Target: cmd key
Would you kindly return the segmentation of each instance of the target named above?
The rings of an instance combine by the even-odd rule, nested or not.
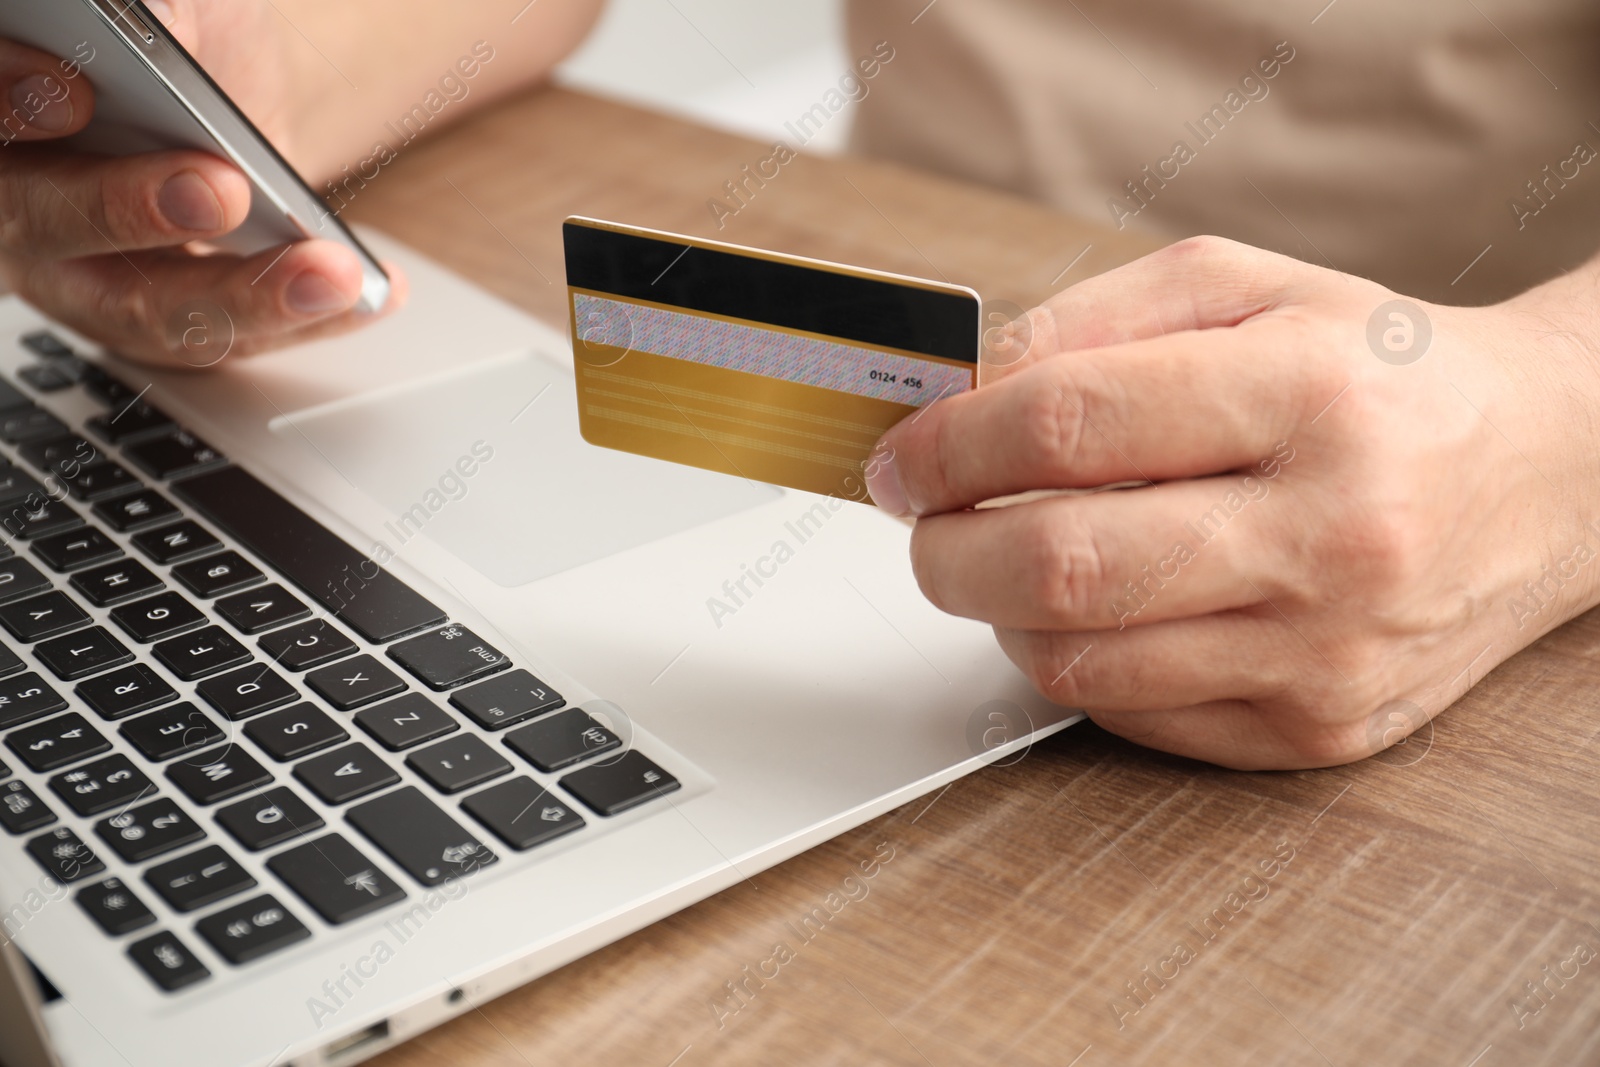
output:
[[[509,663],[504,655],[465,627],[454,625],[400,642],[390,647],[387,654],[433,690],[445,690],[490,673],[504,669]]]

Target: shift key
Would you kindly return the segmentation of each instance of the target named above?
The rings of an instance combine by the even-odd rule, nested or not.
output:
[[[499,858],[416,788],[408,786],[351,809],[346,816],[349,822],[424,886],[433,887],[450,878],[459,878],[496,862]]]

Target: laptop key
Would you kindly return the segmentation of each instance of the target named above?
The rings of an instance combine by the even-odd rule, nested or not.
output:
[[[86,425],[96,436],[115,444],[167,429],[173,425],[172,419],[158,409],[135,398],[125,401],[113,397],[110,402],[115,410],[108,414],[89,419]]]
[[[110,878],[80,890],[75,899],[84,912],[109,936],[119,937],[155,923],[155,914],[118,878]]]
[[[181,912],[193,911],[255,886],[257,881],[219,846],[212,844],[194,852],[152,867],[144,875],[145,880],[174,909]]]
[[[126,863],[139,863],[203,839],[206,832],[169,798],[159,798],[146,804],[111,815],[95,824],[95,831]]]
[[[146,976],[162,990],[169,993],[176,992],[202,981],[210,976],[210,970],[194,956],[174,934],[164,931],[130,944],[126,953]]]
[[[68,884],[104,872],[106,867],[90,847],[69,827],[59,827],[29,841],[25,847],[29,853],[51,877],[61,884]]]
[[[0,784],[0,825],[13,835],[25,833],[50,824],[56,820],[56,816],[25,782],[13,780]]]
[[[302,702],[291,707],[251,720],[245,727],[245,734],[277,761],[286,762],[311,754],[349,739],[349,734],[340,724],[310,702]]]
[[[48,473],[74,474],[78,468],[104,459],[94,445],[76,434],[66,435],[28,442],[18,448],[19,455],[31,465]]]
[[[560,778],[560,785],[586,805],[603,816],[613,816],[680,788],[680,782],[636,750],[630,750],[613,760],[580,769]]]
[[[340,711],[348,711],[399,692],[405,688],[405,683],[371,655],[360,655],[311,672],[305,678],[306,684]]]
[[[30,672],[0,681],[0,729],[22,724],[66,708],[69,704],[36,673]]]
[[[176,592],[168,592],[116,608],[109,617],[136,640],[145,643],[158,641],[193,628],[206,620],[206,616]]]
[[[235,551],[229,550],[173,567],[172,576],[200,598],[211,599],[256,584],[264,579],[264,574]]]
[[[31,539],[83,526],[84,521],[75,511],[65,504],[50,499],[42,495],[7,504],[0,504],[0,525],[12,536],[21,539]]]
[[[131,804],[155,792],[156,785],[125,756],[118,753],[54,776],[49,782],[51,789],[79,815],[86,817]]]
[[[510,847],[519,851],[530,849],[583,827],[586,821],[569,804],[527,777],[518,777],[471,795],[462,802],[462,807]]]
[[[49,580],[27,560],[19,558],[0,560],[0,603],[27,597],[51,588]]]
[[[148,665],[135,663],[81,683],[75,689],[76,695],[103,719],[112,722],[178,699],[179,694]]]
[[[156,479],[163,481],[198,473],[226,463],[226,458],[202,440],[185,430],[180,429],[168,434],[128,446],[123,452],[135,465]]]
[[[48,772],[108,750],[111,745],[82,715],[74,712],[12,732],[6,737],[6,744],[35,772]]]
[[[92,504],[119,494],[142,488],[142,483],[130,472],[114,462],[103,460],[99,462],[84,465],[69,473],[58,472],[54,477],[75,498]]]
[[[163,588],[164,582],[147,568],[135,560],[123,559],[116,562],[76,573],[70,578],[70,584],[92,604],[99,607],[108,607],[147,595]]]
[[[227,806],[217,811],[216,821],[250,851],[260,851],[319,830],[325,826],[324,820],[288,787],[278,787]]]
[[[122,550],[102,532],[92,526],[37,539],[32,542],[32,552],[56,571],[64,572],[86,567],[122,556]]]
[[[254,790],[271,782],[272,775],[240,745],[230,743],[191,756],[168,767],[165,776],[194,801],[202,805],[209,805]]]
[[[92,509],[94,514],[118,532],[131,532],[142,530],[180,516],[179,509],[154,490],[146,489],[137,492],[96,503]]]
[[[52,414],[41,409],[29,407],[12,409],[0,412],[0,439],[14,445],[41,439],[60,436],[68,432],[68,427]]]
[[[188,701],[130,720],[120,727],[119,733],[146,758],[154,762],[161,762],[224,740],[226,735],[207,715],[193,704]]]
[[[38,392],[45,393],[53,393],[70,387],[74,384],[73,379],[57,368],[48,364],[35,364],[21,368],[17,373],[18,377]]]
[[[57,336],[48,330],[38,330],[24,335],[19,339],[22,346],[40,358],[49,359],[73,356],[73,350]],[[0,389],[0,407],[13,406],[26,402],[26,398],[13,387],[0,380],[0,385],[4,385],[6,389]]]
[[[300,763],[294,769],[294,776],[327,803],[333,805],[343,804],[398,782],[400,778],[397,772],[368,748],[360,743],[353,743]]]
[[[264,895],[232,905],[199,921],[195,929],[220,955],[233,965],[245,964],[310,938],[311,932],[302,922],[290,913],[272,895]]]
[[[505,743],[543,772],[553,772],[599,754],[621,747],[621,740],[581,709],[573,708],[522,727],[506,735]]]
[[[494,852],[466,831],[415,786],[408,786],[351,809],[346,815],[347,820],[398,865],[425,887],[437,886],[448,878],[460,878],[499,861]]]
[[[451,695],[450,702],[480,726],[492,730],[499,730],[560,707],[565,703],[564,698],[528,671],[517,669],[496,676],[488,680],[457,691]]]
[[[326,621],[317,619],[283,629],[261,638],[259,645],[263,651],[285,669],[298,672],[310,669],[335,660],[358,650],[356,644]]]
[[[218,626],[212,625],[199,630],[155,644],[152,649],[154,656],[184,681],[193,681],[248,662],[250,658],[249,650]]]
[[[214,607],[223,618],[244,634],[252,636],[283,624],[310,616],[310,609],[281,586],[274,584],[225,598],[216,602]]]
[[[52,591],[0,607],[0,624],[18,640],[29,643],[45,639],[77,628],[89,622],[91,617],[62,592]]]
[[[133,653],[101,626],[95,626],[77,632],[45,641],[34,646],[34,655],[62,680],[71,681],[133,660]]]
[[[463,734],[412,753],[407,759],[407,765],[437,789],[445,794],[453,794],[483,783],[512,771],[513,765],[475,734]]]
[[[354,716],[354,722],[390,751],[400,751],[460,729],[459,722],[420,693],[409,693],[388,702],[364,709]]]
[[[330,924],[338,925],[352,921],[403,900],[406,895],[400,886],[379,869],[341,835],[334,833],[278,854],[268,861],[267,867]]]
[[[15,651],[0,643],[0,679],[24,669],[25,664]]]
[[[194,559],[221,547],[221,541],[192,520],[184,520],[173,524],[139,532],[131,538],[131,543],[144,554],[158,564],[168,565]]]
[[[199,695],[230,720],[235,721],[291,703],[299,698],[298,691],[268,666],[253,662],[248,666],[208,678],[197,685],[196,690]]]
[[[449,689],[481,676],[504,669],[510,663],[505,656],[465,627],[454,625],[397,643],[388,649],[388,655],[430,688],[437,691]]]

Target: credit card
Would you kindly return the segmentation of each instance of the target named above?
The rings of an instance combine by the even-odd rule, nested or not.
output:
[[[874,443],[890,427],[926,404],[976,387],[981,306],[977,293],[967,288],[573,216],[563,226],[581,433],[592,444],[825,495],[870,503],[863,472]]]

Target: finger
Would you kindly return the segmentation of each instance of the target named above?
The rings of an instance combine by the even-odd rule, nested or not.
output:
[[[81,76],[82,69],[72,57],[59,57],[7,40],[0,39],[0,86],[3,90],[4,113],[0,120],[0,144],[44,140],[62,137],[78,132],[88,123],[93,112],[94,96],[87,79]]]
[[[917,520],[910,545],[913,569],[924,594],[937,607],[952,614],[1019,629],[1090,631],[1141,625],[1254,605],[1278,587],[1266,502],[1274,489],[1271,481],[1253,475],[1188,481],[1074,497],[1054,497],[1008,507],[946,513]]]
[[[1219,701],[1186,707],[1146,711],[1111,711],[1085,708],[1090,718],[1105,730],[1142,746],[1239,770],[1286,770],[1336,766],[1369,756],[1371,748],[1363,744],[1362,724],[1298,721],[1286,728],[1283,715],[1242,701]]]
[[[252,197],[249,182],[236,168],[216,157],[197,151],[170,151],[111,158],[35,146],[0,155],[0,252],[23,259],[63,259],[114,252],[126,253],[218,237],[242,224],[248,214]]]
[[[931,404],[892,428],[881,440],[868,467],[868,485],[875,503],[892,514],[927,514],[965,507],[1028,490],[1083,488],[1130,480],[1154,481],[1211,474],[1260,464],[1282,448],[1304,410],[1320,407],[1346,383],[1314,361],[1295,365],[1294,374],[1285,372],[1298,335],[1290,324],[1260,319],[1231,330],[1194,331],[1098,349],[1039,363],[992,385]]]

